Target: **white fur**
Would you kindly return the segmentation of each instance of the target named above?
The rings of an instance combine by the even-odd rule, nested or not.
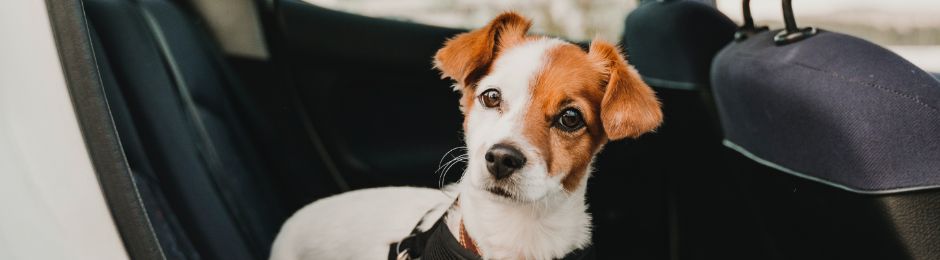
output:
[[[398,241],[408,235],[415,226],[429,210],[437,208],[437,213],[428,214],[430,220],[422,221],[423,229],[427,229],[453,201],[453,194],[449,195],[440,190],[405,187],[390,187],[359,190],[321,199],[301,209],[286,221],[274,242],[270,259],[274,260],[317,259],[387,259],[390,244]]]
[[[549,174],[544,159],[523,134],[523,120],[530,106],[532,81],[544,65],[547,51],[563,43],[556,39],[539,39],[507,50],[496,59],[490,74],[481,79],[476,95],[491,88],[499,89],[502,94],[501,109],[491,109],[477,104],[467,113],[468,121],[465,137],[469,156],[468,167],[462,179],[455,187],[459,195],[459,206],[450,208],[446,223],[457,237],[461,219],[472,239],[476,241],[484,259],[548,259],[559,258],[576,249],[584,247],[590,243],[590,220],[585,202],[586,178],[582,178],[578,188],[570,193],[562,188],[561,179],[566,173]],[[283,227],[273,247],[272,259],[281,260],[306,259],[383,259],[387,257],[389,244],[404,238],[424,214],[436,205],[448,205],[453,199],[440,191],[415,188],[383,188],[351,192],[320,200],[300,210]],[[484,155],[491,146],[508,141],[521,150],[527,159],[527,165],[509,177],[512,182],[496,182],[486,169]],[[513,194],[514,198],[506,198],[490,193],[485,189],[497,185]]]

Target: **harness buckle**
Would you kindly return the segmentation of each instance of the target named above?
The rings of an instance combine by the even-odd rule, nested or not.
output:
[[[412,233],[395,244],[395,250],[397,253],[396,260],[412,260],[410,253],[409,253],[412,246],[414,246],[411,240],[415,239],[416,235]],[[406,242],[408,242],[408,245],[403,246]]]
[[[409,249],[404,249],[397,255],[396,260],[411,260],[411,258],[409,254]]]

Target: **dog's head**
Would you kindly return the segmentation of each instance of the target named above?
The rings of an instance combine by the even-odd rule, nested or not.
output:
[[[463,125],[470,163],[464,177],[475,188],[515,201],[532,202],[554,193],[573,192],[584,188],[594,155],[610,140],[637,137],[658,127],[662,119],[660,105],[654,93],[627,63],[616,46],[595,39],[587,53],[576,45],[552,38],[525,35],[531,24],[526,18],[511,12],[500,15],[483,28],[458,35],[446,42],[434,57],[435,66],[443,75],[456,81],[455,89],[463,94],[459,105],[465,116]]]

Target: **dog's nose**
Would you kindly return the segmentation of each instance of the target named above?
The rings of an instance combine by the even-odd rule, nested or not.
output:
[[[505,178],[524,166],[526,159],[522,153],[517,149],[511,146],[503,144],[497,144],[490,148],[485,155],[488,171],[497,179]]]

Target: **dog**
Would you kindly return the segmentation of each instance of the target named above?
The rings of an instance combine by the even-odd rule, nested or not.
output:
[[[459,181],[442,190],[406,187],[376,188],[349,192],[319,200],[299,210],[284,224],[273,245],[271,260],[311,259],[388,259],[391,245],[408,236],[417,222],[419,231],[431,228],[435,218],[445,215],[443,222],[460,244],[484,259],[557,259],[591,244],[591,219],[584,199],[594,157],[608,141],[636,137],[656,129],[662,122],[660,103],[652,89],[644,83],[616,46],[601,40],[593,40],[587,52],[577,45],[555,38],[527,35],[532,22],[517,13],[507,12],[498,16],[483,28],[460,34],[448,40],[435,55],[433,63],[443,76],[454,81],[453,89],[461,94],[460,109],[464,116],[463,126],[467,155],[467,168]]]

